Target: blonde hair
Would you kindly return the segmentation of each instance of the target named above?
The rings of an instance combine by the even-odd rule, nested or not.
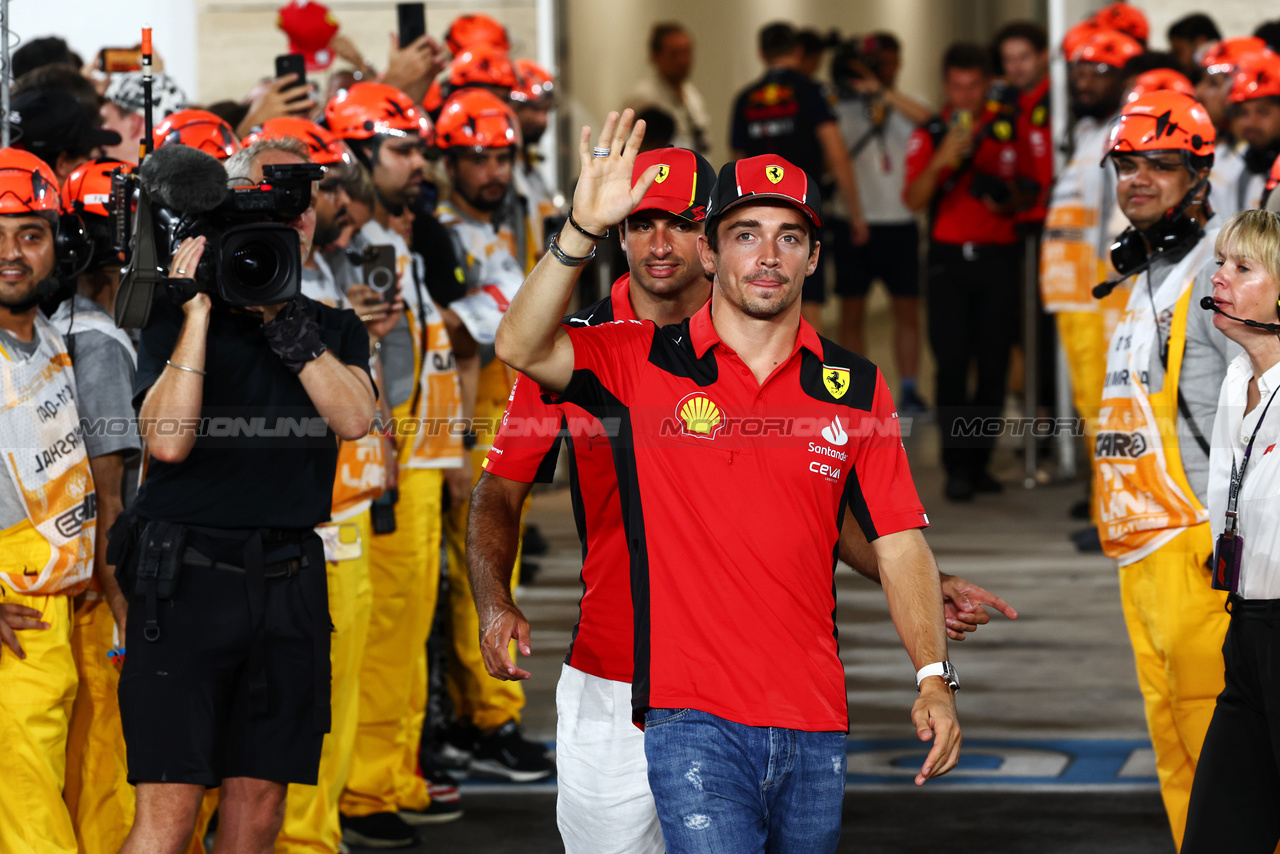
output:
[[[1280,214],[1266,210],[1248,210],[1235,214],[1221,229],[1215,243],[1215,252],[1220,259],[1229,251],[1233,255],[1247,259],[1263,267],[1275,285],[1280,289]]]

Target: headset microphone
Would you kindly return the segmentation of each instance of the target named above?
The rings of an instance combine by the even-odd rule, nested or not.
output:
[[[1267,323],[1235,317],[1221,310],[1216,304],[1211,296],[1205,296],[1200,302],[1200,307],[1204,310],[1212,311],[1234,321],[1239,322],[1249,327],[1260,329],[1271,332],[1280,333],[1280,323]]]

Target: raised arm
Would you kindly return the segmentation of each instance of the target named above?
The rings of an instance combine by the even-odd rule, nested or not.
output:
[[[563,392],[572,377],[574,365],[573,346],[560,325],[582,267],[558,261],[555,251],[545,254],[516,293],[497,330],[495,346],[498,357],[547,389]],[[595,147],[610,153],[597,157],[589,147],[590,128],[583,127],[579,143],[581,173],[575,191],[571,216],[584,232],[600,235],[624,220],[642,198],[658,173],[658,166],[651,167],[632,188],[631,175],[644,133],[644,121],[632,125],[633,113],[627,109],[620,115],[610,112]],[[555,239],[559,251],[570,258],[584,259],[594,248],[597,241],[567,223]]]

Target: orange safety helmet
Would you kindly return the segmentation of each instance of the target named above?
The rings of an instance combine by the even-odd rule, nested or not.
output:
[[[1116,30],[1101,29],[1088,36],[1070,57],[1070,61],[1096,63],[1121,69],[1130,58],[1144,53],[1144,47],[1134,38]]]
[[[480,85],[497,87],[509,90],[514,88],[519,84],[515,68],[505,50],[491,45],[477,45],[456,55],[451,65],[448,80],[449,84],[455,88]]]
[[[354,166],[355,159],[347,145],[328,130],[308,119],[294,116],[283,116],[271,119],[256,127],[242,140],[242,145],[247,148],[262,139],[292,138],[301,141],[307,146],[313,162],[325,166]]]
[[[444,100],[443,87],[441,79],[437,78],[432,81],[423,99],[422,106],[430,116],[438,116],[440,110],[443,106]]]
[[[1149,24],[1145,15],[1137,8],[1125,2],[1114,2],[1095,14],[1094,19],[1099,26],[1126,34],[1145,46],[1149,35]]]
[[[1118,120],[1113,126],[1103,162],[1114,153],[1149,153],[1173,151],[1181,152],[1188,167],[1193,171],[1212,163],[1217,132],[1205,108],[1193,98],[1176,91],[1162,90],[1146,94],[1125,105]]]
[[[468,88],[455,93],[446,100],[437,124],[436,133],[438,147],[444,150],[461,148],[478,150],[488,148],[502,148],[520,145],[519,123],[512,109],[496,95],[483,88]]]
[[[60,194],[55,174],[45,161],[30,152],[12,148],[0,149],[0,215],[23,215],[38,214],[56,223],[60,208]]]
[[[1228,101],[1233,104],[1266,97],[1280,97],[1280,55],[1267,50],[1263,52],[1246,56],[1240,60],[1233,78]]]
[[[131,164],[108,158],[101,158],[88,162],[75,169],[68,177],[61,190],[61,209],[65,213],[87,214],[105,218],[112,215],[107,206],[112,190],[112,173],[121,168],[126,174],[135,170]]]
[[[430,119],[409,97],[395,87],[375,82],[360,82],[341,92],[326,104],[325,116],[329,128],[336,137],[346,140],[367,140],[379,135],[385,135],[406,138],[415,136],[432,143],[432,127]]]
[[[505,53],[510,51],[510,42],[506,29],[495,19],[485,14],[475,13],[460,16],[454,20],[446,34],[446,45],[451,53],[457,56],[470,49],[480,45],[488,45],[499,49]]]
[[[1070,28],[1064,36],[1061,47],[1063,56],[1070,60],[1077,50],[1092,36],[1103,29],[1097,23],[1094,18],[1090,17],[1081,21]]]
[[[1241,60],[1249,56],[1262,53],[1268,50],[1268,45],[1263,39],[1253,36],[1247,36],[1220,40],[1206,51],[1199,61],[1207,74],[1233,74]]]
[[[186,109],[171,114],[155,127],[153,134],[154,147],[158,148],[171,144],[180,144],[189,146],[205,152],[220,160],[226,160],[238,151],[241,147],[231,126],[225,121],[213,113],[197,109]]]
[[[554,80],[547,70],[532,60],[518,59],[514,65],[519,81],[517,86],[511,90],[510,99],[515,102],[526,104],[534,104],[548,102],[554,98]]]
[[[82,165],[71,173],[62,188],[61,201],[63,216],[59,229],[60,247],[59,259],[63,276],[69,278],[71,273],[78,274],[87,269],[99,269],[113,263],[117,265],[120,259],[114,247],[115,227],[108,205],[112,195],[112,173],[119,169],[126,173],[134,171],[135,167],[128,163],[108,158],[100,158]]]
[[[1158,91],[1174,91],[1191,97],[1195,97],[1194,87],[1186,76],[1180,72],[1172,69],[1163,68],[1147,71],[1137,76],[1124,99],[1124,103],[1130,103],[1147,94]]]

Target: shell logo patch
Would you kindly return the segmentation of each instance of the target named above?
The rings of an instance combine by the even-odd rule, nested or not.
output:
[[[850,384],[850,374],[849,369],[823,365],[823,384],[834,399],[839,399],[847,392]]]
[[[1045,105],[1041,104],[1035,107],[1032,112],[1031,119],[1032,124],[1038,127],[1044,126],[1048,119],[1048,112]]]
[[[785,172],[783,167],[774,164],[766,167],[764,171],[767,178],[771,183],[776,185],[783,179]]]
[[[1002,120],[994,123],[992,130],[996,138],[1002,142],[1007,141],[1012,137],[1012,125],[1006,120]]]
[[[659,164],[659,170],[654,182],[660,184],[666,180],[670,173],[670,167],[666,164]]]
[[[677,404],[676,413],[682,424],[682,434],[712,440],[723,424],[723,415],[717,404],[704,394],[694,393],[687,396]]]

